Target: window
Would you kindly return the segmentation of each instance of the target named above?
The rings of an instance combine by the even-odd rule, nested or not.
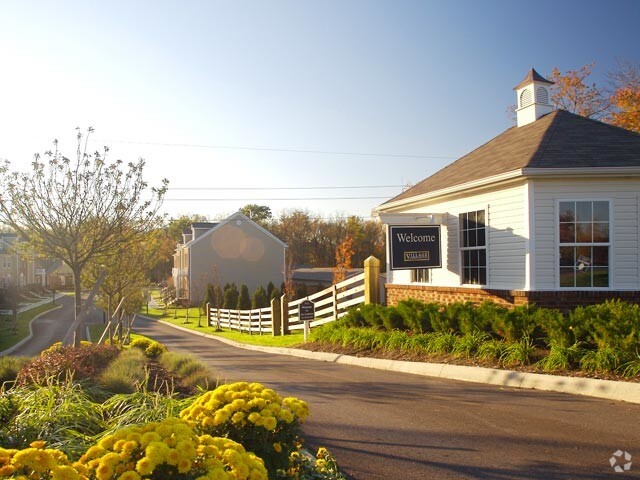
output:
[[[412,283],[431,283],[431,270],[426,268],[421,269],[415,269],[411,270],[411,279]]]
[[[460,215],[460,223],[462,267],[462,284],[478,284],[482,285],[486,284],[486,273],[487,269],[486,252],[486,234],[485,211],[481,210],[465,213]]]
[[[610,248],[609,221],[609,201],[560,201],[559,206],[559,275],[561,288],[604,288],[609,287],[609,252]]]

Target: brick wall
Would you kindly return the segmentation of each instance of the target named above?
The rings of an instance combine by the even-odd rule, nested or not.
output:
[[[536,291],[532,292],[513,290],[487,290],[474,288],[454,287],[443,287],[420,285],[407,285],[385,284],[387,305],[395,305],[401,300],[411,298],[428,303],[433,302],[445,304],[468,301],[479,304],[486,300],[491,300],[499,304],[509,307],[531,303],[541,307],[569,310],[577,306],[601,303],[608,299],[620,299],[632,303],[640,304],[640,291]]]

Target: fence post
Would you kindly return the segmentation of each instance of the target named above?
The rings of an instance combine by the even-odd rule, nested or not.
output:
[[[286,295],[282,295],[280,299],[281,303],[281,335],[287,335],[289,332],[289,315],[288,300]]]
[[[271,309],[271,318],[272,332],[272,336],[278,336],[280,333],[281,321],[281,317],[280,298],[272,298],[270,303]]]
[[[365,299],[364,304],[376,304],[380,303],[379,298],[379,285],[380,261],[376,258],[370,255],[364,262],[364,273]]]
[[[206,319],[206,323],[208,327],[211,326],[210,319],[210,306],[209,302],[207,302],[205,307]]]
[[[338,305],[338,300],[337,296],[338,292],[336,285],[332,285],[332,293],[333,311],[333,315],[334,321],[338,321],[338,312],[339,314]]]

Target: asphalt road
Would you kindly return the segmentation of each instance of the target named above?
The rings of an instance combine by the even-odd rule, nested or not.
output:
[[[56,303],[61,306],[56,309],[48,311],[37,318],[32,322],[33,337],[10,353],[14,356],[32,356],[39,355],[41,351],[55,343],[63,340],[72,325],[74,317],[74,297],[70,296],[63,296],[56,299]],[[98,322],[102,321],[101,311],[92,310],[88,316],[89,321]]]
[[[167,345],[171,350],[194,354],[209,364],[224,381],[258,381],[271,387],[281,394],[297,396],[309,402],[312,414],[303,427],[309,448],[325,446],[335,455],[341,468],[355,480],[466,479],[580,479],[640,478],[640,405],[563,394],[506,388],[431,378],[264,353],[233,347],[217,341],[181,331],[154,321],[138,317],[134,329]],[[615,473],[608,460],[618,449],[629,452],[635,461],[630,470],[622,473]]]

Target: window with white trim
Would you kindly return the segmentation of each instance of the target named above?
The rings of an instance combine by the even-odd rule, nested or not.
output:
[[[486,229],[485,216],[485,210],[477,210],[479,211],[468,212],[460,214],[460,223],[462,270],[462,284],[472,284],[485,285],[487,281]]]
[[[421,269],[415,269],[411,270],[411,283],[431,283],[431,270],[426,268]]]
[[[610,249],[609,216],[610,208],[609,201],[560,201],[558,210],[559,254],[559,287],[564,288],[609,288],[610,276],[609,257]]]

